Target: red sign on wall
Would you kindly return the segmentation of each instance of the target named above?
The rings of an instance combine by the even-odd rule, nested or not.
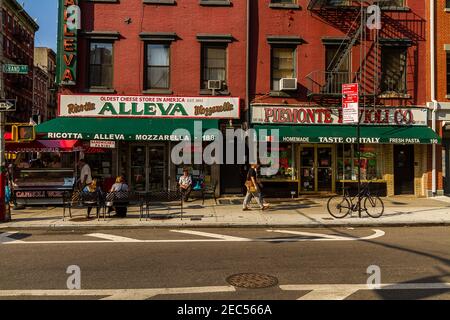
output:
[[[359,92],[357,83],[353,83],[349,84],[342,84],[342,97],[343,119],[343,123],[349,124],[350,123],[358,123],[359,119]]]

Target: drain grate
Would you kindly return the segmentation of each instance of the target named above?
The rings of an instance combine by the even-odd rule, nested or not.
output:
[[[272,287],[278,285],[278,279],[272,276],[264,274],[252,273],[243,273],[239,274],[236,274],[228,277],[226,280],[228,283],[235,287],[251,289],[267,288]]]

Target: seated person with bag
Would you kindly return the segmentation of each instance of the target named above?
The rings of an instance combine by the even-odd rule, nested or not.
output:
[[[128,193],[129,189],[127,185],[123,176],[118,176],[115,182],[112,186],[106,198],[106,204],[108,207],[108,214],[115,210],[117,217],[126,217],[127,209],[126,205],[128,201]],[[124,204],[124,206],[114,206],[114,202],[120,202]]]

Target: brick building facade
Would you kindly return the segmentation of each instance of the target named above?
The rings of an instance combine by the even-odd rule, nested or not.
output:
[[[363,136],[382,136],[381,130],[387,130],[386,124],[390,124],[390,132],[386,134],[392,137],[404,130],[425,129],[429,114],[426,108],[427,96],[427,71],[426,56],[428,48],[427,19],[427,7],[425,2],[404,0],[385,2],[380,9],[380,28],[369,28],[368,23],[377,11],[367,7],[370,3],[355,1],[329,1],[321,0],[277,1],[265,0],[251,2],[250,55],[250,84],[251,120],[255,128],[281,131],[282,168],[277,175],[265,181],[266,188],[272,185],[274,190],[285,190],[285,194],[317,192],[339,192],[344,185],[354,189],[359,173],[364,182],[372,180],[374,188],[386,195],[402,194],[429,195],[431,162],[427,160],[431,152],[430,142],[435,143],[440,139],[423,141],[391,138],[380,144],[362,143],[360,154],[362,159],[358,170],[357,144],[345,144],[345,137],[355,137],[357,133],[351,131],[348,126],[342,126],[342,85],[346,83],[358,83]],[[423,128],[414,128],[415,120],[406,125],[396,122],[380,121],[380,113],[395,114],[421,113]],[[297,83],[297,88],[288,87],[290,79]],[[422,136],[427,133],[414,133],[410,136]]]
[[[115,140],[115,147],[100,161],[93,156],[91,162],[106,163],[111,169],[97,175],[125,174],[134,190],[173,189],[182,169],[168,160],[174,144],[169,135],[160,136],[163,131],[182,127],[189,131],[197,114],[190,114],[191,109],[215,107],[217,117],[200,117],[206,127],[224,129],[229,127],[265,129],[270,135],[278,129],[280,142],[280,169],[276,176],[265,178],[266,192],[284,196],[322,192],[338,192],[344,186],[354,187],[359,175],[363,181],[374,180],[374,188],[384,195],[409,194],[424,196],[429,195],[429,144],[439,143],[440,139],[428,126],[429,111],[427,107],[427,66],[427,5],[419,1],[396,0],[385,4],[380,10],[381,28],[373,28],[367,22],[379,11],[357,1],[296,0],[226,1],[97,1],[81,2],[81,27],[74,27],[77,13],[70,5],[78,1],[60,2],[60,28],[57,77],[60,85],[59,117],[38,129],[51,138],[75,138],[83,140]],[[219,184],[221,193],[241,192],[242,181],[241,167],[233,165],[202,165],[190,166],[196,176],[206,176],[209,182]],[[360,147],[358,152],[357,126],[343,123],[342,84],[358,83],[358,94],[361,111]],[[163,137],[159,142],[138,141],[144,136],[148,139]],[[177,112],[186,118],[175,120]],[[237,100],[240,113],[235,114]]]
[[[428,13],[434,16],[434,45],[428,49],[427,60],[430,67],[433,63],[432,56],[434,52],[434,61],[435,71],[434,76],[428,71],[427,84],[428,104],[431,110],[434,106],[433,99],[436,100],[436,130],[443,139],[442,146],[436,146],[436,176],[437,194],[443,193],[450,194],[450,174],[449,170],[450,158],[450,129],[449,125],[450,117],[450,78],[449,74],[450,66],[450,36],[448,33],[450,26],[450,2],[443,0],[434,0],[434,8],[431,6],[432,2],[427,0]],[[430,190],[432,187],[432,172],[430,172],[428,181]],[[432,92],[432,83],[433,77],[435,82],[434,87],[434,92]],[[432,166],[432,156],[428,161],[431,168]]]
[[[3,64],[10,64],[27,65],[29,73],[25,75],[9,74],[3,74],[4,90],[5,98],[17,100],[16,112],[7,114],[7,121],[14,122],[28,122],[32,115],[33,97],[33,67],[34,43],[35,33],[38,29],[38,25],[26,12],[16,0],[2,0],[1,3],[2,14],[1,19],[2,48]]]
[[[52,119],[56,117],[57,109],[57,92],[55,84],[56,80],[56,54],[52,49],[44,47],[36,47],[34,51],[34,62],[35,66],[39,68],[45,72],[47,79],[45,93],[45,107],[42,113],[40,113],[40,121],[44,121]]]

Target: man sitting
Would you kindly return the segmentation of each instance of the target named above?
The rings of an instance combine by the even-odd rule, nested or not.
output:
[[[187,201],[192,190],[192,179],[189,173],[189,171],[188,169],[184,169],[183,171],[183,175],[180,177],[179,181],[180,193],[181,191],[183,201]]]

